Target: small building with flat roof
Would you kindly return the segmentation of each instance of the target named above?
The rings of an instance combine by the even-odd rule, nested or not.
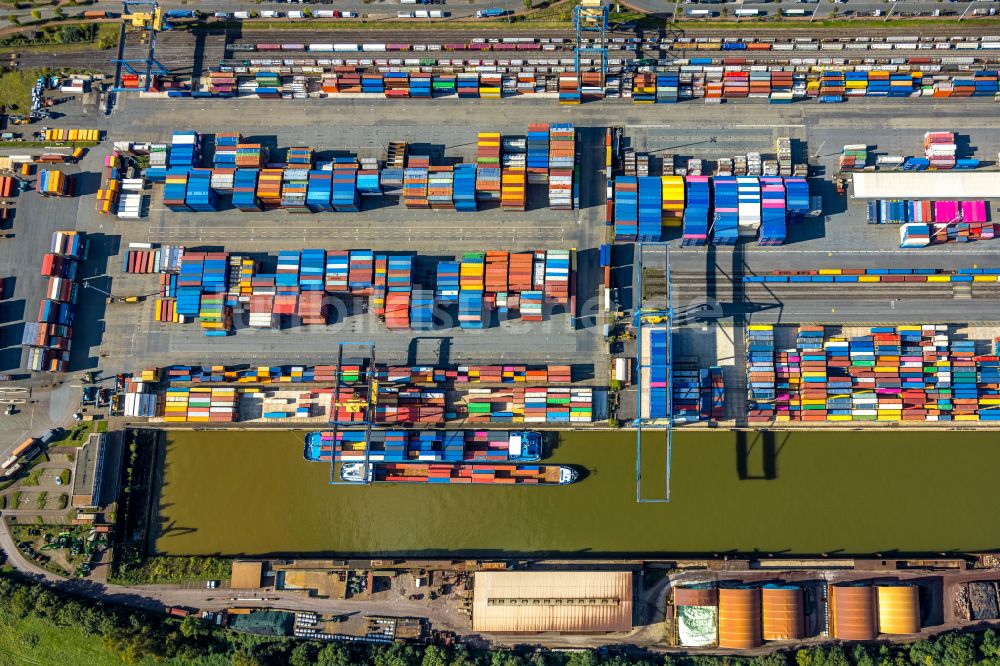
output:
[[[237,560],[232,563],[231,586],[234,589],[258,589],[262,587],[263,562],[259,561],[245,561]]]
[[[509,633],[571,632],[577,633],[626,632],[633,628],[632,573],[625,571],[480,571],[474,575],[473,630],[478,632]]]
[[[110,441],[106,433],[92,433],[77,453],[74,469],[71,505],[76,508],[87,507],[96,507],[111,503],[117,499],[117,473],[118,463],[117,446]]]

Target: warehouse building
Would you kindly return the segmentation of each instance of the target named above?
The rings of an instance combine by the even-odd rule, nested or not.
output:
[[[678,587],[673,590],[675,623],[679,644],[686,647],[703,647],[714,646],[718,640],[718,591],[710,585],[695,585],[686,587]]]
[[[106,433],[92,433],[79,451],[75,462],[71,504],[74,508],[97,507],[112,503],[117,499],[118,487],[119,446],[117,441],[110,439]]]
[[[476,572],[474,581],[473,630],[478,632],[509,633],[569,632],[576,633],[629,632],[633,625],[632,573],[623,571],[558,571],[536,572],[502,571],[498,572]]]
[[[247,561],[237,560],[232,563],[231,586],[234,589],[256,590],[262,588],[263,568],[263,562],[259,561]]]
[[[833,638],[851,641],[873,641],[877,635],[876,601],[874,588],[867,584],[844,584],[842,585],[829,585],[828,590],[829,633]]]
[[[792,586],[767,585],[762,588],[763,641],[799,640],[805,637],[805,621],[803,591],[800,587]]]
[[[862,172],[852,174],[852,197],[856,199],[952,200],[1000,198],[1000,178],[996,172]]]
[[[898,635],[918,633],[921,629],[919,598],[919,589],[916,585],[901,584],[877,585],[878,616],[879,630],[882,634]]]
[[[747,588],[720,588],[719,593],[719,648],[750,649],[758,647],[762,644],[761,609],[761,596],[759,587]]]

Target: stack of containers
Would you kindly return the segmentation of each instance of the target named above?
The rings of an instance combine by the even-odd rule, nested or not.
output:
[[[633,103],[642,104],[651,104],[656,102],[656,74],[639,72],[635,74],[633,78],[633,86],[632,95]]]
[[[71,180],[67,175],[59,171],[46,169],[39,172],[37,190],[44,196],[68,196],[72,193]]]
[[[407,72],[386,72],[384,76],[384,93],[386,98],[408,98],[410,94],[409,76]]]
[[[509,253],[502,251],[490,251],[485,254],[484,286],[485,292],[496,293],[508,292],[508,273]]]
[[[841,171],[862,170],[866,165],[868,157],[867,144],[852,144],[843,146],[842,152],[839,158],[839,167]]]
[[[725,391],[723,371],[721,367],[714,366],[707,369],[701,369],[699,377],[700,385],[699,416],[700,421],[722,421],[725,417]]]
[[[284,169],[281,200],[281,206],[290,212],[297,212],[302,213],[309,212],[307,205],[307,196],[309,180],[309,170],[305,168],[288,168]]]
[[[409,96],[415,98],[432,98],[432,76],[427,73],[414,72],[410,76],[410,82]]]
[[[738,191],[738,232],[740,236],[757,238],[761,223],[761,198],[760,183],[756,177],[745,176],[736,178]]]
[[[439,75],[433,77],[432,88],[433,96],[438,97],[457,94],[457,77],[453,75]]]
[[[675,365],[672,374],[672,419],[675,424],[693,423],[699,420],[701,400],[701,386],[700,371],[696,368],[683,368]]]
[[[502,170],[501,183],[501,209],[508,210],[522,211],[526,210],[526,198],[527,194],[526,183],[526,172],[524,168],[511,168]]]
[[[351,250],[349,256],[349,264],[348,285],[351,293],[358,295],[370,295],[373,286],[374,274],[374,253],[370,250]]]
[[[784,242],[786,235],[786,195],[782,177],[766,177],[760,179],[761,189],[761,223],[759,232],[758,243],[765,246],[780,245]]]
[[[308,172],[308,183],[306,199],[306,203],[309,209],[313,212],[332,212],[334,209],[332,203],[333,179],[333,175],[331,171],[312,170]]]
[[[479,201],[499,201],[501,198],[501,168],[493,168],[477,167],[476,172],[476,199]]]
[[[236,159],[238,146],[242,141],[242,137],[240,133],[215,133],[214,138],[215,148],[213,158],[213,166],[217,168],[235,168],[237,165]]]
[[[191,169],[188,174],[187,179],[185,202],[190,210],[197,212],[212,212],[218,209],[218,195],[211,187],[211,181],[212,173],[210,169]]]
[[[480,166],[496,167],[501,165],[501,134],[498,132],[479,132],[477,141],[476,164]]]
[[[747,327],[746,339],[747,361],[748,422],[767,422],[774,419],[774,403],[776,396],[776,387],[774,335],[773,325],[751,325]]]
[[[335,164],[333,169],[332,184],[331,204],[336,212],[359,212],[361,208],[361,199],[357,187],[357,169],[352,166],[342,166]]]
[[[416,209],[423,209],[431,207],[428,200],[429,159],[425,158],[421,159],[414,155],[410,160],[410,164],[404,171],[404,204],[407,208]]]
[[[238,168],[247,168],[258,169],[264,167],[267,161],[267,150],[260,144],[255,144],[239,143],[236,150],[235,165]]]
[[[390,330],[407,330],[411,328],[410,315],[410,305],[411,291],[397,291],[387,293],[385,299],[385,312],[384,312],[386,327]]]
[[[275,280],[276,292],[273,310],[275,314],[288,316],[295,314],[298,308],[299,280],[301,261],[300,251],[279,251]]]
[[[326,258],[324,286],[326,291],[331,292],[345,292],[349,290],[348,275],[349,277],[349,251],[342,251],[332,250],[327,252]]]
[[[434,292],[430,290],[417,289],[412,291],[410,315],[410,326],[413,330],[424,331],[434,330]]]
[[[637,240],[641,242],[654,242],[659,241],[661,233],[662,186],[659,178],[655,177],[644,176],[638,178],[638,227]]]
[[[639,233],[638,224],[638,182],[636,176],[618,176],[614,182],[614,205],[615,239],[619,241],[630,242],[636,241]]]
[[[728,99],[733,98],[747,98],[750,91],[749,72],[737,71],[725,71],[723,81],[723,97]]]
[[[280,208],[281,202],[283,175],[283,169],[260,169],[258,176],[257,194],[263,208],[268,209]]]
[[[819,102],[843,102],[846,91],[846,79],[843,71],[835,70],[824,71],[820,80],[819,97]]]
[[[462,72],[457,74],[456,87],[459,99],[472,99],[479,98],[479,74],[475,72]]]
[[[169,153],[168,162],[168,167],[191,168],[199,166],[201,158],[201,135],[193,131],[174,131],[172,135],[171,148]]]
[[[463,255],[460,267],[459,321],[461,328],[469,328],[476,329],[484,327],[484,316],[485,304],[484,300],[485,282],[485,256],[480,253],[467,253]]]
[[[453,192],[454,208],[459,211],[474,212],[478,209],[476,194],[476,165],[466,164],[459,164],[454,167],[453,178]]]
[[[924,136],[925,157],[929,160],[931,168],[940,169],[953,169],[956,164],[957,147],[955,141],[955,134],[951,132],[927,132]]]
[[[167,169],[164,192],[164,205],[170,210],[176,212],[187,212],[191,210],[185,202],[189,168],[176,168],[172,167]]]
[[[233,197],[232,202],[235,207],[242,211],[248,212],[261,210],[262,205],[256,194],[257,185],[257,181],[259,173],[259,169],[249,169],[241,168],[236,170],[234,176]]]
[[[518,292],[518,307],[522,320],[527,321],[544,321],[543,310],[544,293],[542,291],[530,290]]]
[[[358,171],[357,178],[357,187],[361,196],[379,196],[383,194],[381,185],[380,174],[377,168],[365,168]]]
[[[739,191],[736,177],[723,177],[717,176],[712,181],[714,189],[714,217],[712,227],[712,245],[735,245],[738,235],[739,209]]]
[[[662,225],[668,227],[681,227],[685,206],[685,199],[684,176],[661,176]]]
[[[431,209],[446,210],[452,210],[456,207],[453,200],[454,192],[454,175],[451,167],[430,167],[428,172],[427,199]]]
[[[560,73],[558,80],[558,92],[560,104],[580,104],[582,100],[579,77],[573,73]]]
[[[771,91],[769,103],[791,103],[793,100],[793,86],[794,88],[793,73],[790,71],[779,71],[771,70],[771,81],[770,83]]]
[[[439,261],[437,267],[437,274],[436,291],[435,296],[438,301],[444,303],[457,303],[460,286],[459,279],[460,263],[455,261]]]
[[[809,188],[807,180],[802,177],[788,177],[784,179],[784,183],[786,198],[786,210],[789,220],[798,221],[802,220],[810,211]]]
[[[569,302],[570,268],[571,261],[569,250],[548,250],[546,254],[544,281],[544,293],[549,302],[565,305]]]
[[[676,103],[679,98],[680,77],[678,73],[658,73],[656,76],[656,103]]]
[[[684,176],[687,188],[687,201],[683,216],[682,245],[687,246],[699,246],[706,244],[708,236],[708,218],[710,202],[709,183],[709,177],[705,176]]]
[[[529,183],[542,183],[546,182],[549,170],[549,157],[550,129],[548,124],[529,124],[526,141],[526,163]]]
[[[365,94],[372,94],[383,95],[385,91],[384,84],[384,80],[382,74],[374,73],[363,73],[361,79],[361,92]]]
[[[649,394],[649,419],[664,419],[670,417],[668,378],[670,374],[669,344],[668,331],[661,326],[650,330],[650,346],[649,369],[650,373]]]
[[[900,226],[900,248],[917,248],[929,246],[931,242],[931,229],[930,225],[923,223],[907,223]]]
[[[301,261],[299,269],[299,285],[302,291],[321,292],[325,290],[324,275],[326,260],[326,251],[321,249],[303,249],[301,255]]]

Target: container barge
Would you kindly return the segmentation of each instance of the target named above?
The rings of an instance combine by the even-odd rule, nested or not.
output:
[[[344,463],[340,473],[343,481],[361,483],[384,482],[396,483],[508,485],[512,484],[531,485],[567,485],[577,480],[578,474],[573,468],[561,465],[498,465],[458,463],[372,463]]]
[[[543,441],[540,433],[531,431],[456,430],[450,431],[372,430],[369,442],[365,442],[365,432],[361,430],[340,430],[335,433],[331,431],[314,431],[306,434],[304,444],[304,459],[315,462],[363,462],[366,457],[372,462],[402,463],[467,462],[496,463],[537,461],[542,457]]]

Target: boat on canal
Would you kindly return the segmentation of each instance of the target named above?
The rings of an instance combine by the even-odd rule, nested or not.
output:
[[[341,479],[346,482],[367,483],[469,484],[490,485],[567,485],[577,480],[579,474],[572,467],[560,465],[497,464],[445,463],[357,463],[344,463],[341,467]]]
[[[528,463],[540,460],[543,453],[543,439],[541,433],[532,431],[470,430],[372,430],[367,442],[364,430],[339,430],[335,431],[314,431],[306,434],[304,444],[304,456],[306,460],[316,462],[384,462],[388,463],[435,462],[450,463],[467,462],[490,463]]]

